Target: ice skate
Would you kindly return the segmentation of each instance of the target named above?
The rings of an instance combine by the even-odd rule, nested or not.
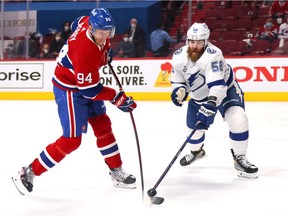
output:
[[[33,171],[30,166],[26,167],[23,167],[22,170],[19,171],[17,175],[12,177],[12,180],[20,194],[24,195],[30,192],[32,192],[33,188],[33,182],[35,175]]]
[[[110,170],[109,174],[111,175],[111,178],[113,182],[113,185],[116,187],[124,188],[128,188],[132,189],[136,188],[136,178],[131,174],[126,173],[121,167],[119,168],[115,168]]]
[[[234,162],[234,166],[238,173],[238,176],[241,177],[253,179],[258,178],[258,168],[253,164],[248,161],[245,155],[235,155],[232,149],[231,150],[233,156]]]
[[[191,151],[190,154],[188,154],[181,159],[180,162],[181,166],[186,166],[190,164],[195,161],[205,157],[206,155],[206,154],[205,150],[201,148],[199,151]]]

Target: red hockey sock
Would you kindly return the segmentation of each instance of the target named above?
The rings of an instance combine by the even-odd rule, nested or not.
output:
[[[81,141],[81,137],[70,138],[66,138],[62,136],[54,143],[50,144],[40,153],[39,157],[34,160],[31,165],[32,169],[34,172],[36,176],[40,176],[41,174],[45,172],[49,169],[53,167],[57,164],[68,154],[77,149],[80,145]]]
[[[102,114],[104,115],[97,116],[89,119],[89,122],[93,129],[94,133],[97,138],[97,145],[105,161],[109,168],[117,168],[121,166],[122,166],[122,162],[120,154],[116,140],[112,131],[111,123],[110,118],[106,115],[108,114]]]

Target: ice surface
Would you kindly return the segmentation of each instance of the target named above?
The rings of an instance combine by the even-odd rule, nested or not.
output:
[[[112,121],[112,125],[121,153],[123,161],[123,168],[137,177],[137,189],[121,189],[113,187],[107,168],[96,146],[91,128],[83,135],[82,144],[78,150],[69,155],[55,167],[34,180],[34,191],[26,196],[21,196],[12,183],[11,178],[21,167],[31,163],[48,144],[54,142],[62,133],[57,114],[57,108],[54,101],[0,101],[0,132],[1,136],[0,153],[0,185],[2,186],[0,215],[7,216],[76,216],[115,215],[140,216],[145,215],[154,216],[178,214],[197,216],[204,215],[231,215],[235,216],[252,215],[269,215],[286,216],[288,211],[287,199],[288,189],[288,136],[288,103],[282,102],[246,102],[246,110],[249,118],[250,132],[250,139],[247,157],[253,163],[259,167],[259,178],[255,180],[244,179],[237,177],[233,164],[228,137],[228,127],[217,114],[215,122],[206,133],[205,149],[208,157],[184,168],[179,165],[179,160],[190,149],[186,147],[157,188],[157,195],[165,198],[164,204],[158,206],[149,204],[147,194],[148,189],[152,188],[181,146],[184,142],[186,134],[185,119],[187,103],[181,108],[175,106],[170,102],[148,102],[140,101],[137,108],[133,113],[137,127],[142,157],[144,176],[144,199],[143,201],[137,148],[134,132],[129,114],[122,112],[107,102],[108,113]]]

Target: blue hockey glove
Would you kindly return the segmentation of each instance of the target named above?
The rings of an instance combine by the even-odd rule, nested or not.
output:
[[[207,130],[212,123],[213,125],[214,120],[217,110],[216,106],[211,104],[203,104],[199,109],[196,117],[197,121],[200,121],[202,125],[206,127]]]
[[[171,96],[172,101],[176,106],[180,106],[180,108],[185,100],[186,102],[187,96],[188,98],[188,93],[184,87],[180,87],[176,88],[172,91]]]
[[[112,104],[117,106],[118,108],[124,112],[128,112],[131,111],[137,107],[137,105],[132,98],[133,97],[126,96],[126,94],[122,91],[120,91],[111,102]]]
[[[112,62],[114,55],[112,48],[109,48],[107,51],[107,60],[110,64]]]

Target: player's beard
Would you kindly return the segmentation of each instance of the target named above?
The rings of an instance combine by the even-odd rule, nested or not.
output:
[[[200,49],[200,50],[196,48],[193,48],[193,49],[189,47],[188,46],[187,55],[188,53],[188,57],[192,62],[196,62],[202,55],[203,54],[205,49],[203,48]]]

